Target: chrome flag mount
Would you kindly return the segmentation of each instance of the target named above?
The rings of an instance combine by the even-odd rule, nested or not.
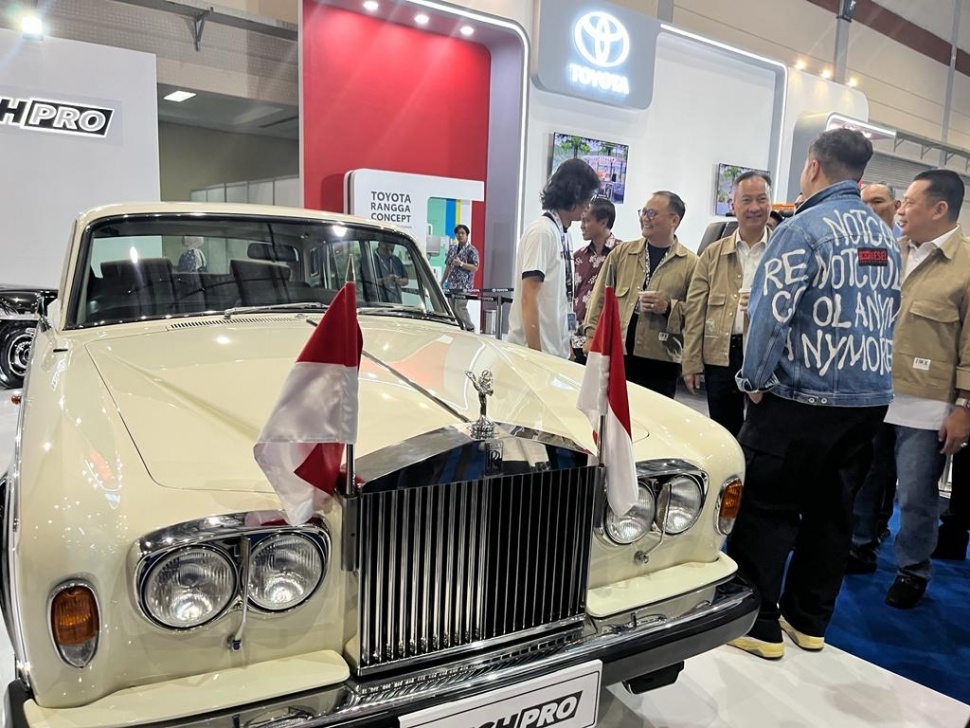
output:
[[[594,429],[594,438],[598,437],[599,454],[597,459],[606,467],[607,502],[615,514],[623,516],[638,504],[638,485],[632,443],[629,404],[624,365],[623,337],[620,327],[618,304],[613,287],[605,287],[604,304],[591,345],[577,404],[578,409],[588,417]]]
[[[295,525],[307,522],[326,497],[333,494],[340,479],[345,445],[356,443],[358,423],[358,377],[362,348],[362,334],[357,321],[356,285],[348,281],[338,293],[308,340],[284,383],[283,389],[254,447],[254,457],[279,497],[288,522]]]

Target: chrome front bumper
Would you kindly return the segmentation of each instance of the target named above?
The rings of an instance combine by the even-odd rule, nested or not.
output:
[[[710,586],[654,605],[604,619],[588,619],[578,627],[464,661],[372,681],[349,681],[339,685],[258,704],[243,705],[235,709],[179,721],[165,721],[163,725],[181,728],[313,728],[319,726],[395,726],[399,716],[433,706],[501,688],[592,660],[603,662],[603,684],[613,684],[655,672],[721,645],[747,632],[755,618],[759,604],[753,590],[736,578],[717,586]],[[6,696],[8,725],[27,726],[23,708],[26,697],[18,683],[12,683]]]

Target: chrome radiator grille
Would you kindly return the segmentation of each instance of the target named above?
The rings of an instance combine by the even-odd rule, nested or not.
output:
[[[595,468],[578,468],[365,494],[361,495],[359,597],[360,672],[390,666],[401,660],[413,661],[464,649],[473,643],[502,641],[572,621],[584,614],[591,534]]]

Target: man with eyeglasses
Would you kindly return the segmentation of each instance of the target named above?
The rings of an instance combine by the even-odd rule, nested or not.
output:
[[[685,386],[692,394],[698,391],[703,373],[710,416],[736,437],[744,421],[745,395],[737,387],[735,376],[743,362],[743,331],[747,300],[756,271],[766,249],[768,238],[767,222],[770,210],[770,178],[765,172],[749,171],[738,176],[734,184],[733,207],[739,225],[734,233],[708,246],[701,255],[690,285],[686,306],[683,365]]]
[[[679,378],[683,344],[684,305],[690,280],[697,262],[697,256],[678,241],[675,232],[685,213],[685,203],[676,193],[658,190],[639,212],[642,238],[619,244],[609,255],[597,281],[582,329],[588,340],[584,346],[587,353],[603,305],[605,285],[614,285],[620,310],[621,326],[626,333],[625,348],[625,365],[628,380],[671,398],[675,395]]]

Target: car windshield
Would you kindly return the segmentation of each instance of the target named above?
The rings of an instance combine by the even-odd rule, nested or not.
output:
[[[454,320],[426,261],[409,237],[371,227],[283,218],[183,215],[150,215],[101,220],[91,226],[86,235],[69,305],[69,328],[211,313],[235,313],[251,309],[321,309],[331,302],[352,269],[357,285],[358,307],[368,313]]]

